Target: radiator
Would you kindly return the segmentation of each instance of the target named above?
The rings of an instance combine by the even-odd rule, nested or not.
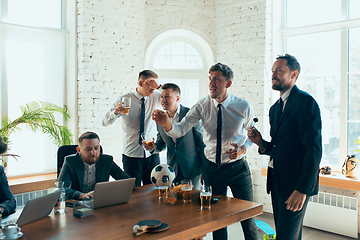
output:
[[[318,193],[320,194],[310,197],[308,205],[304,219],[304,225],[310,227],[343,235],[358,239],[358,198],[349,197],[321,192]]]
[[[24,207],[27,201],[41,196],[45,195],[49,193],[49,189],[44,189],[46,190],[41,190],[37,191],[27,192],[13,195],[16,201],[16,209],[20,209]]]

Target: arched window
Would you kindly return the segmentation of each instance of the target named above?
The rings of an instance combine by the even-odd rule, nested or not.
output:
[[[208,70],[214,61],[212,52],[207,42],[199,35],[191,31],[183,29],[173,29],[160,34],[153,39],[148,46],[147,49],[145,61],[145,68],[154,70],[159,76],[159,81],[161,84],[168,83],[175,83],[180,87],[181,91],[180,103],[190,108],[200,99],[204,97],[208,94]],[[161,163],[166,163],[166,151],[160,152],[160,159]]]
[[[181,97],[181,104],[185,106],[190,107],[200,99],[206,96],[208,92],[207,89],[208,68],[213,62],[213,57],[212,52],[208,44],[203,38],[191,31],[183,29],[174,29],[162,33],[153,39],[147,48],[146,61],[146,68],[149,68],[155,71],[159,76],[159,81],[161,84],[170,82],[179,85],[182,92]]]

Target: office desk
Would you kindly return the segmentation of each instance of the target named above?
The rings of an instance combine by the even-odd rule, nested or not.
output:
[[[118,239],[123,240],[130,239],[134,240],[155,239],[190,239],[203,236],[210,232],[240,221],[259,215],[263,212],[263,205],[233,198],[223,197],[219,197],[219,202],[212,205],[210,210],[201,210],[196,198],[199,194],[199,191],[193,191],[191,203],[185,204],[179,199],[176,205],[167,205],[158,199],[158,190],[152,185],[148,185],[141,187],[136,187],[129,202],[124,204],[97,209],[94,210],[94,215],[80,219],[73,216],[71,207],[66,209],[66,214],[56,214],[52,213],[47,217],[23,226],[22,227],[23,237],[20,239],[78,239]],[[132,228],[139,221],[148,219],[156,219],[169,224],[169,229],[163,232],[157,233],[146,233],[137,237],[132,237]]]

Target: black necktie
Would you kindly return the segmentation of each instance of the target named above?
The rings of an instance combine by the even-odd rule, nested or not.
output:
[[[216,154],[216,163],[219,167],[221,163],[221,135],[222,121],[221,104],[218,104],[218,108],[219,108],[217,116],[217,137]]]
[[[141,134],[144,133],[144,128],[145,112],[145,105],[144,103],[145,99],[143,98],[141,98],[141,109],[140,124],[139,142],[140,145],[142,145],[142,139]]]
[[[276,125],[278,125],[279,124],[283,109],[284,103],[281,97],[280,98],[278,104],[278,106],[276,118]]]

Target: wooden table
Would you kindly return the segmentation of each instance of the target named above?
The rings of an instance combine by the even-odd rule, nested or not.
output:
[[[205,235],[209,232],[222,228],[236,222],[241,221],[262,214],[264,207],[260,204],[221,196],[218,203],[212,205],[210,210],[201,210],[197,200],[199,192],[193,190],[191,203],[185,204],[178,200],[176,205],[167,205],[158,199],[158,190],[152,185],[148,185],[141,187],[137,187],[134,191],[129,202],[125,204],[96,209],[93,216],[86,217],[81,219],[73,216],[71,207],[66,209],[66,214],[57,214],[51,213],[49,216],[21,227],[24,234],[21,239],[102,239],[119,239],[123,240],[130,239],[134,240],[155,239],[190,239]],[[170,228],[164,232],[156,233],[146,233],[137,237],[132,237],[132,228],[137,222],[146,219],[156,219],[168,224]]]

